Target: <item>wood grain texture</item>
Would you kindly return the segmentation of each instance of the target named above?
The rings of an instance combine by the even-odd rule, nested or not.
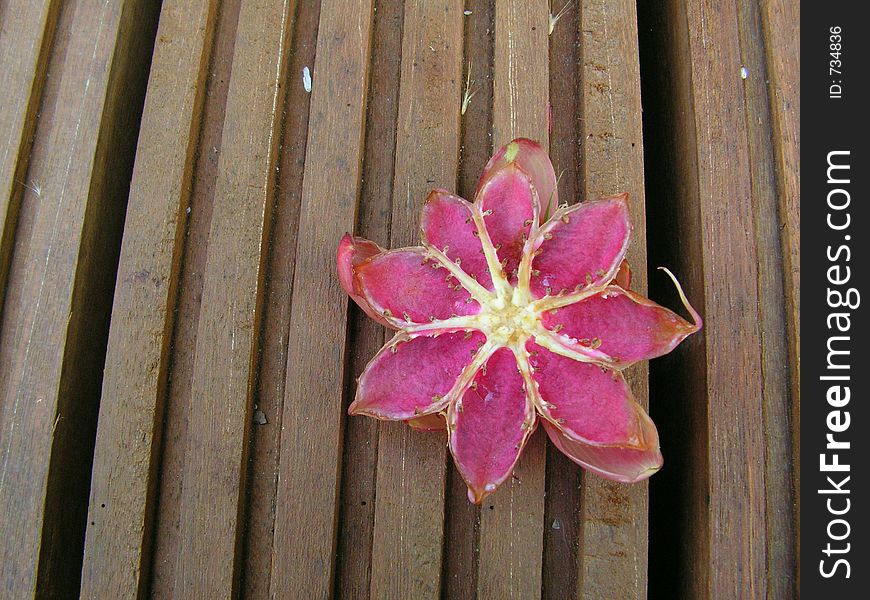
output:
[[[353,229],[357,210],[360,179],[372,13],[371,0],[351,2],[324,2],[321,7],[310,111],[309,126],[293,289],[284,406],[281,421],[281,443],[270,591],[272,597],[329,597],[333,590],[343,422],[345,418],[343,396],[345,377],[347,297],[334,276],[336,246],[342,234]]]
[[[255,382],[260,318],[262,305],[264,240],[268,237],[279,137],[273,134],[280,126],[288,43],[293,11],[292,2],[243,2],[240,12],[217,177],[203,285],[187,423],[188,435],[180,503],[179,550],[176,560],[173,589],[176,595],[199,597],[228,597],[237,591],[241,566],[237,558],[242,537],[240,523],[246,474],[252,391]]]
[[[152,597],[172,597],[175,578],[176,559],[181,547],[180,509],[187,445],[188,417],[196,349],[196,343],[216,186],[236,32],[240,0],[222,0],[213,35],[214,40],[205,88],[205,98],[186,214],[187,220],[175,312],[173,337],[170,346],[168,387],[165,401],[161,456],[157,489],[157,508],[153,530],[153,559],[149,590]]]
[[[150,552],[165,393],[168,373],[168,351],[173,329],[178,275],[186,223],[186,212],[206,74],[210,55],[216,2],[196,4],[168,2],[163,5],[133,177],[127,213],[104,370],[101,406],[96,440],[81,591],[83,598],[142,597],[148,588]]]
[[[665,425],[665,432],[684,436],[675,470],[688,500],[681,502],[673,563],[680,563],[680,582],[669,587],[691,596],[751,597],[765,593],[767,586],[766,501],[763,362],[758,307],[765,290],[759,290],[759,265],[746,96],[741,80],[740,23],[737,3],[673,2],[651,8],[650,28],[663,27],[658,41],[666,55],[655,69],[663,75],[661,82],[652,86],[653,106],[664,108],[663,118],[671,131],[653,141],[663,151],[667,171],[657,183],[655,202],[662,202],[664,215],[654,217],[658,226],[669,223],[674,241],[661,241],[650,235],[650,246],[668,263],[676,265],[687,293],[706,320],[704,330],[661,366],[684,380],[656,391],[655,400],[670,394],[673,418],[687,418],[691,433],[675,432],[675,424]],[[667,476],[656,484],[674,483]]]
[[[369,75],[370,83],[366,111],[365,148],[359,206],[355,234],[386,245],[390,238],[393,177],[395,154],[384,149],[395,147],[396,137],[401,69],[403,14],[403,0],[381,1],[375,4],[372,28],[372,45]],[[341,508],[337,556],[335,597],[345,599],[364,598],[369,596],[372,573],[372,544],[374,527],[378,454],[379,420],[357,417],[346,420],[341,485]],[[386,330],[370,318],[354,304],[350,303],[348,326],[348,369],[350,375],[345,382],[343,411],[347,409],[354,397],[357,385],[356,378],[384,343]]]
[[[402,51],[402,61],[392,201],[392,215],[389,248],[419,245],[419,218],[426,194],[433,188],[456,189],[460,136],[459,107],[461,103],[463,3],[456,0],[442,0],[435,2],[414,2],[405,4]],[[379,429],[376,504],[372,551],[371,598],[439,598],[444,524],[445,479],[447,454],[444,432],[417,432],[403,423],[381,423]]]
[[[744,82],[746,102],[746,119],[749,141],[758,264],[759,316],[762,356],[764,426],[766,450],[765,476],[766,510],[767,593],[769,598],[791,598],[799,595],[797,576],[798,563],[794,476],[793,445],[798,437],[792,427],[792,412],[800,389],[790,386],[790,371],[799,372],[799,365],[789,351],[789,327],[794,324],[790,301],[783,287],[789,279],[785,272],[797,261],[797,249],[791,246],[795,240],[789,239],[799,216],[793,212],[789,215],[788,204],[797,209],[797,182],[790,181],[791,190],[777,191],[777,155],[795,152],[799,147],[795,130],[779,138],[772,124],[771,100],[777,92],[768,85],[770,70],[782,69],[772,64],[779,52],[797,54],[797,20],[782,23],[782,27],[794,36],[781,39],[771,37],[772,52],[765,55],[765,39],[759,2],[739,1],[738,8],[741,57],[747,76]],[[779,73],[779,77],[796,77],[799,72],[796,62],[791,62],[788,73]],[[788,252],[795,252],[793,256],[786,258]],[[793,172],[796,177],[796,161]]]
[[[510,481],[506,482],[497,493],[485,500],[481,508],[480,551],[478,594],[479,598],[538,598],[541,593],[546,447],[546,436],[540,430],[529,441]],[[496,1],[494,18],[493,145],[497,148],[517,137],[527,137],[536,140],[546,148],[549,144],[548,129],[549,74],[548,31],[549,9],[545,1],[523,2],[516,0]]]
[[[9,597],[68,597],[78,593],[94,435],[112,292],[125,207],[156,18],[155,7],[146,2],[104,3],[85,1],[65,4],[58,17],[57,32],[48,62],[45,87],[24,180],[37,182],[22,199],[10,266],[0,340],[0,505],[4,508],[0,520],[0,587]]]
[[[635,3],[627,0],[586,0],[580,3],[582,112],[580,119],[583,154],[581,198],[591,199],[623,192],[629,192],[629,208],[633,231],[627,258],[633,267],[632,289],[643,295],[647,293],[645,204],[637,20]],[[580,553],[577,583],[577,598],[646,598],[647,568],[648,482],[628,485],[611,482],[584,471],[582,478]],[[644,408],[648,407],[648,363],[641,363],[627,370],[625,376],[636,399]]]
[[[270,587],[272,543],[276,510],[275,500],[279,459],[281,420],[286,384],[285,380],[296,251],[306,147],[310,95],[304,88],[302,74],[305,66],[313,66],[320,6],[315,2],[298,2],[296,8],[286,79],[287,95],[283,108],[284,120],[280,129],[281,141],[280,161],[278,165],[268,262],[266,266],[266,283],[258,374],[254,400],[245,515],[241,596],[245,598],[268,598]]]
[[[0,71],[3,75],[3,84],[0,88],[0,160],[0,302],[1,306],[12,255],[13,242],[22,196],[26,190],[34,192],[41,186],[25,180],[28,169],[33,136],[45,81],[45,76],[61,4],[60,0],[17,0],[0,7]]]
[[[786,327],[788,348],[790,404],[790,437],[792,458],[790,473],[794,506],[791,527],[783,525],[794,536],[792,543],[785,537],[785,545],[778,554],[780,562],[792,563],[795,574],[794,589],[800,590],[800,511],[800,206],[800,46],[794,41],[800,39],[800,4],[794,2],[771,0],[760,2],[761,24],[765,52],[775,168],[776,191],[781,248]],[[780,512],[784,508],[781,504],[776,510]]]

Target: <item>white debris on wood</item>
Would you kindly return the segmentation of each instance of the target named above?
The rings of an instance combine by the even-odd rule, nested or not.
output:
[[[305,66],[303,70],[302,76],[303,86],[306,92],[309,93],[312,91],[312,79],[309,67]]]

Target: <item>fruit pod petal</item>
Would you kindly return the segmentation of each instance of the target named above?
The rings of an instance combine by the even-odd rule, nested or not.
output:
[[[375,311],[361,293],[355,277],[355,268],[365,260],[386,251],[375,243],[366,239],[352,236],[346,233],[341,239],[337,252],[337,269],[340,283],[345,291],[356,304],[371,318],[384,326],[395,329],[396,327],[390,323]]]
[[[664,462],[659,448],[639,449],[608,446],[596,446],[573,440],[561,432],[554,424],[542,419],[543,426],[549,438],[560,451],[582,467],[604,478],[624,483],[635,483],[646,479],[659,470]]]
[[[700,328],[700,319],[693,325],[672,311],[642,296],[617,286],[608,286],[605,290],[575,303],[542,314],[542,324],[548,329],[558,334],[557,339],[567,347],[590,346],[610,357],[610,362],[622,368],[638,361],[659,357],[672,351],[680,342]]]
[[[349,408],[349,414],[363,414],[385,420],[408,420],[443,410],[449,401],[462,371],[470,364],[486,337],[481,332],[454,332],[431,336],[411,337],[401,331],[378,352],[366,367],[359,379],[356,398]]]
[[[424,248],[403,248],[375,255],[358,266],[355,271],[360,292],[372,309],[395,327],[399,328],[413,324],[421,324],[448,319],[452,317],[476,314],[480,310],[480,306],[460,283],[440,262],[429,257]]]
[[[511,162],[493,173],[478,193],[475,204],[481,212],[484,226],[494,247],[506,279],[512,284],[516,284],[519,265],[528,239],[537,227],[539,211],[538,192],[534,187],[528,174],[515,163]]]
[[[549,295],[561,295],[592,287],[603,287],[615,277],[625,256],[629,241],[631,229],[627,204],[627,193],[616,196],[582,203],[558,210],[549,221],[538,230],[531,249],[534,253],[530,283],[532,293],[537,299]]]
[[[658,445],[658,438],[654,425],[632,396],[630,389],[620,372],[593,363],[577,361],[550,351],[530,341],[526,344],[540,411],[545,418],[558,425],[559,429],[573,439],[599,445],[615,445],[647,450]]]
[[[480,370],[459,401],[451,405],[448,412],[449,445],[457,467],[469,489],[469,499],[475,503],[479,503],[509,477],[535,424],[534,408],[527,402],[523,379],[519,373],[513,352],[506,348],[501,348],[495,352]]]
[[[442,190],[433,190],[426,199],[421,216],[421,233],[423,243],[442,251],[446,257],[456,263],[469,275],[476,279],[482,286],[491,291],[493,286],[487,262],[474,219],[474,206],[465,200]]]
[[[547,153],[539,144],[531,140],[523,138],[517,138],[499,149],[491,158],[485,168],[478,185],[477,192],[478,197],[486,182],[499,170],[509,164],[514,163],[529,176],[532,185],[537,192],[540,205],[540,212],[544,219],[553,214],[558,201],[557,181],[553,166]]]

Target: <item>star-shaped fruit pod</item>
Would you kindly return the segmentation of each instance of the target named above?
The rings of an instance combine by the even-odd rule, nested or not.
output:
[[[663,355],[701,327],[701,320],[673,279],[693,323],[629,290],[630,271],[625,260],[631,230],[626,194],[557,208],[557,181],[549,157],[537,143],[518,138],[499,150],[485,167],[473,204],[440,188],[430,193],[421,212],[421,246],[387,250],[368,240],[345,235],[338,248],[337,265],[341,285],[364,312],[397,333],[371,360],[360,377],[350,414],[405,421],[419,430],[447,430],[449,447],[457,467],[468,486],[470,500],[477,504],[509,477],[527,441],[540,422],[554,444],[575,462],[603,477],[622,482],[641,481],[662,467],[657,428],[633,397],[621,371],[631,364]]]

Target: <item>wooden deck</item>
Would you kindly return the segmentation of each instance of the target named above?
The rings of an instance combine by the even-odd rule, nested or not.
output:
[[[799,7],[788,0],[573,0],[554,25],[547,0],[275,0],[69,0],[0,0],[0,584],[0,597],[171,598],[741,598],[794,598],[798,592],[799,261]],[[357,375],[384,341],[384,330],[349,303],[334,273],[335,248],[346,230],[391,247],[416,244],[420,204],[431,187],[453,188],[468,199],[493,148],[519,135],[549,144],[562,198],[571,202],[623,191],[631,193],[633,287],[670,307],[680,305],[657,265],[672,267],[705,320],[705,328],[668,357],[630,368],[627,379],[659,427],[666,467],[648,483],[624,486],[583,473],[537,432],[509,483],[478,507],[470,505],[441,435],[346,415]],[[311,92],[302,84],[305,67],[313,75]]]

